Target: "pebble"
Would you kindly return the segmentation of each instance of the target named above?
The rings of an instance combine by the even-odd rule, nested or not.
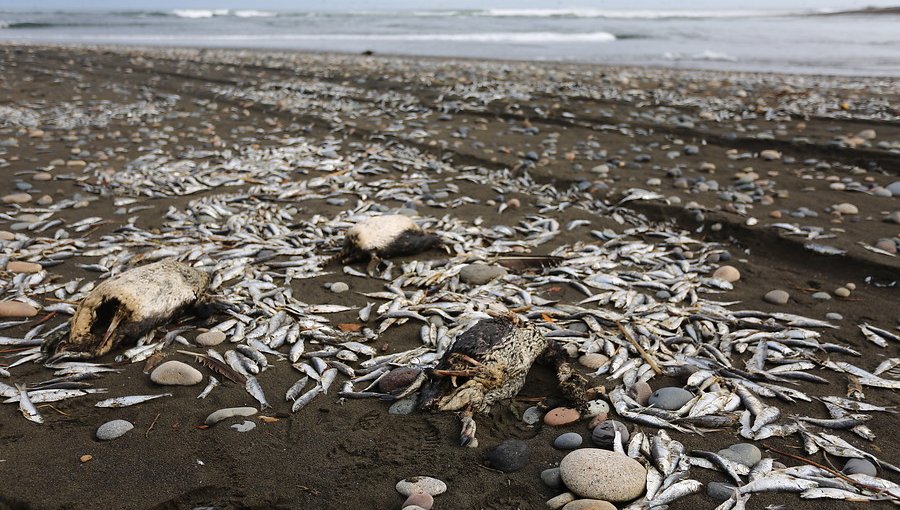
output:
[[[408,415],[415,411],[417,403],[417,398],[415,394],[397,401],[389,407],[388,412],[394,415]]]
[[[161,364],[151,372],[151,379],[154,383],[164,385],[177,385],[188,386],[197,384],[202,381],[203,376],[200,371],[185,363],[173,360],[165,362]]]
[[[543,414],[541,410],[537,406],[532,406],[525,410],[522,416],[523,422],[529,425],[534,425],[541,421]]]
[[[885,187],[889,192],[891,192],[892,197],[900,197],[900,181],[896,181]]]
[[[472,285],[482,285],[507,274],[507,270],[503,267],[484,264],[469,264],[459,272],[460,281]]]
[[[336,282],[331,285],[330,290],[334,293],[341,293],[345,292],[349,290],[349,285],[343,282]]]
[[[836,289],[835,288],[834,294],[839,297],[844,298],[846,298],[850,296],[851,292],[850,290],[844,287],[840,287]]]
[[[720,267],[713,273],[713,277],[732,283],[740,280],[740,273],[737,269],[729,265],[725,265]]]
[[[5,241],[15,240],[15,234],[12,233],[12,232],[0,230],[0,240]]]
[[[118,419],[107,422],[99,427],[96,432],[96,437],[98,440],[105,441],[112,440],[122,436],[126,433],[134,428],[133,424],[125,420]]]
[[[790,296],[786,291],[777,289],[768,292],[764,295],[763,299],[768,302],[773,304],[782,305],[787,304],[790,298]]]
[[[202,346],[213,346],[221,344],[226,338],[226,334],[219,330],[211,330],[200,334],[195,339],[195,343]]]
[[[725,449],[720,450],[718,454],[723,457],[730,460],[744,465],[748,467],[752,467],[758,463],[762,457],[761,451],[754,445],[747,443],[737,443]]]
[[[732,497],[736,488],[733,484],[715,481],[707,484],[707,495],[716,501],[724,501]]]
[[[826,301],[832,299],[830,294],[826,292],[817,292],[811,295],[811,297],[816,300]]]
[[[832,205],[833,210],[843,215],[855,215],[859,213],[858,209],[855,205],[848,203],[843,203],[839,204]]]
[[[548,500],[545,504],[550,510],[556,510],[562,508],[569,503],[576,500],[577,496],[570,492],[566,492]]]
[[[257,409],[253,407],[237,407],[233,408],[226,408],[215,411],[208,416],[205,421],[205,424],[210,426],[226,419],[238,416],[245,417],[254,415],[257,413]]]
[[[892,254],[897,254],[897,245],[890,239],[880,239],[875,243],[875,247],[888,252]]]
[[[781,159],[782,155],[781,153],[775,150],[764,150],[760,152],[760,157],[767,161],[771,161]]]
[[[561,510],[616,510],[615,506],[607,501],[595,499],[579,499],[566,504]]]
[[[636,381],[628,390],[628,395],[640,404],[646,406],[648,403],[650,396],[654,393],[651,387],[646,381]]]
[[[851,291],[856,290],[856,284],[854,283],[851,282],[847,283],[843,286],[845,287]]]
[[[826,319],[830,320],[834,320],[838,321],[843,320],[843,316],[841,314],[833,312],[830,312],[825,315]]]
[[[85,463],[91,461],[93,458],[93,456],[89,454],[86,454],[79,457],[80,462]]]
[[[14,193],[3,196],[0,200],[4,203],[11,204],[20,204],[29,202],[32,198],[31,194],[25,193]]]
[[[524,441],[513,439],[509,439],[504,441],[485,455],[485,464],[489,467],[508,473],[517,471],[521,469],[528,463],[529,457],[529,447]]]
[[[403,502],[402,508],[417,507],[427,510],[431,509],[434,503],[434,499],[432,495],[424,492],[417,492],[409,495],[404,503]]]
[[[585,354],[579,357],[578,362],[583,366],[589,369],[594,370],[598,369],[609,361],[608,357],[602,354],[598,353],[588,353],[590,354]]]
[[[630,436],[626,426],[621,422],[614,420],[607,420],[593,428],[592,434],[592,440],[594,444],[602,448],[612,448],[615,437],[615,431],[618,430],[623,444],[627,444]]]
[[[561,435],[556,438],[553,444],[555,448],[562,450],[571,450],[580,447],[583,442],[583,438],[580,434],[573,432],[569,432]]]
[[[256,424],[254,422],[247,420],[243,422],[238,424],[231,424],[230,428],[238,432],[247,432],[256,428]]]
[[[0,317],[32,317],[37,315],[37,309],[28,304],[16,301],[0,301]]]
[[[410,367],[401,367],[392,370],[382,377],[379,381],[378,385],[381,392],[385,393],[389,393],[406,388],[420,375],[421,370]]]
[[[38,172],[31,177],[35,181],[49,181],[53,179],[53,175],[51,173],[45,172]]]
[[[30,262],[16,261],[10,261],[6,267],[6,271],[17,273],[36,273],[40,272],[44,268],[39,264]]]
[[[590,401],[585,405],[585,410],[584,417],[593,417],[597,416],[601,414],[605,414],[609,413],[609,406],[604,400],[597,399]]]
[[[877,469],[875,465],[866,459],[852,458],[848,459],[841,471],[843,473],[847,475],[858,474],[863,474],[871,476],[877,476]]]
[[[648,404],[655,407],[667,410],[678,410],[694,397],[692,393],[682,388],[676,387],[666,387],[659,389],[652,394],[648,400]]]
[[[35,202],[39,205],[42,206],[47,206],[52,204],[53,200],[51,196],[46,194],[42,196]]]
[[[543,483],[548,487],[554,489],[558,489],[562,487],[562,483],[561,478],[560,471],[558,467],[554,468],[550,468],[542,471],[540,476]]]
[[[447,491],[447,484],[436,478],[425,476],[417,476],[404,479],[396,484],[396,489],[401,495],[408,496],[417,493],[424,493],[433,496],[437,496]]]
[[[545,424],[551,426],[564,426],[575,422],[580,419],[580,413],[575,409],[562,407],[558,407],[547,412],[543,419]]]
[[[563,483],[574,493],[582,497],[617,502],[622,502],[635,499],[644,491],[646,480],[646,470],[635,460],[623,454],[595,448],[585,448],[568,453],[560,463],[560,472]]]

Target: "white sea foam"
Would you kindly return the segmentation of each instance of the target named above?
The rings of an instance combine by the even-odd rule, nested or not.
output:
[[[233,12],[233,16],[244,18],[267,17],[272,17],[276,15],[276,13],[268,11],[252,10],[237,10]]]
[[[689,61],[702,61],[725,62],[738,62],[737,58],[725,53],[708,50],[704,50],[703,52],[695,54],[690,54],[667,52],[663,53],[663,58],[667,60],[676,61],[688,60]]]
[[[677,10],[614,10],[592,9],[490,9],[473,12],[479,16],[502,17],[563,17],[586,18],[635,19],[693,18],[736,18],[759,17],[774,17],[807,14],[809,12],[760,10],[727,10],[705,11]]]
[[[172,11],[174,15],[178,17],[196,19],[207,18],[211,18],[215,16],[226,16],[230,13],[228,9],[218,9],[214,10],[198,9],[177,9]]]

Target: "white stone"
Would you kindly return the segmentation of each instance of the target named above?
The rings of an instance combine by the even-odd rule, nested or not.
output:
[[[593,448],[585,448],[570,453],[560,461],[560,474],[565,485],[574,493],[584,498],[598,499],[614,502],[623,502],[633,500],[642,494],[645,488],[646,470],[640,463],[623,454],[611,451]]]
[[[185,363],[175,360],[164,362],[152,371],[151,376],[151,380],[155,383],[163,385],[179,385],[188,386],[197,384],[202,381],[203,376],[200,371]]]
[[[414,493],[420,492],[435,496],[444,493],[447,489],[447,484],[436,478],[425,476],[418,476],[405,479],[397,483],[396,489],[401,495],[408,496]]]
[[[128,421],[119,419],[107,422],[102,425],[97,429],[96,434],[97,439],[105,441],[115,439],[123,435],[134,428],[134,425]]]

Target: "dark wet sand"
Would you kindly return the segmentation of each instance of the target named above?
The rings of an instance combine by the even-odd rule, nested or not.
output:
[[[870,369],[886,358],[899,356],[897,344],[882,350],[865,340],[855,325],[866,322],[894,331],[900,318],[900,291],[874,285],[900,279],[900,260],[864,250],[859,244],[898,236],[900,226],[882,221],[885,214],[900,209],[900,200],[828,189],[825,175],[848,176],[844,169],[812,170],[801,162],[809,158],[864,167],[867,173],[852,176],[884,185],[900,180],[900,154],[879,147],[840,147],[830,144],[834,136],[875,128],[879,141],[900,141],[898,117],[886,120],[833,119],[813,114],[807,119],[697,122],[694,127],[676,127],[653,115],[696,114],[698,109],[621,98],[564,100],[548,95],[526,101],[498,97],[479,111],[458,111],[445,121],[432,114],[419,122],[435,136],[406,142],[461,166],[516,167],[552,133],[559,133],[556,154],[542,154],[530,175],[558,187],[602,179],[589,169],[607,160],[611,171],[597,197],[614,200],[653,177],[662,178],[661,193],[708,207],[701,222],[681,206],[646,201],[633,206],[654,219],[674,221],[697,237],[726,243],[743,278],[726,297],[749,309],[788,311],[821,319],[829,311],[844,315],[839,328],[825,334],[863,352],[861,360],[834,356]],[[384,403],[320,398],[293,416],[281,395],[299,376],[287,363],[280,363],[260,378],[275,409],[264,414],[278,419],[241,435],[224,424],[208,429],[198,428],[208,413],[219,408],[255,404],[243,388],[226,382],[203,401],[194,398],[203,387],[171,388],[174,396],[119,410],[93,408],[103,396],[88,396],[41,408],[48,423],[39,426],[22,419],[14,405],[0,407],[0,508],[82,509],[267,508],[398,508],[403,500],[393,487],[403,477],[426,474],[446,481],[450,491],[436,499],[435,509],[537,509],[558,492],[544,487],[537,475],[563,458],[550,444],[563,431],[588,432],[584,423],[562,428],[526,429],[501,405],[479,423],[480,449],[457,448],[458,420],[451,414],[389,415]],[[222,64],[191,61],[183,53],[0,46],[0,105],[49,107],[66,102],[88,108],[105,99],[117,104],[178,93],[172,114],[158,124],[141,126],[121,119],[104,128],[44,129],[43,137],[29,138],[27,130],[0,126],[0,140],[16,138],[18,147],[4,146],[0,194],[12,193],[19,178],[58,201],[81,191],[76,181],[58,179],[61,174],[79,175],[81,169],[56,166],[54,182],[32,182],[30,173],[58,159],[97,162],[114,172],[156,144],[151,135],[170,125],[178,139],[160,147],[164,151],[254,143],[267,144],[287,135],[365,143],[375,137],[391,139],[387,120],[404,114],[389,111],[383,118],[343,118],[356,126],[334,131],[313,109],[292,112],[252,101],[222,98],[210,89],[220,86],[252,87],[261,82],[294,79],[410,94],[431,106],[437,98],[434,83],[416,80],[420,72],[441,83],[471,83],[488,78],[513,80],[561,69],[577,79],[607,84],[610,90],[683,88],[692,83],[696,97],[723,95],[727,81],[740,82],[756,75],[631,70],[543,65],[309,55],[211,52],[204,57]],[[728,210],[715,192],[691,193],[675,188],[664,170],[674,165],[665,156],[677,139],[701,147],[700,156],[680,156],[687,177],[697,176],[699,161],[715,163],[720,184],[732,183],[734,172],[748,166],[790,195],[751,209],[759,224],[747,227],[746,218]],[[518,219],[537,212],[536,197],[520,196],[522,208],[502,213],[482,203],[494,197],[489,186],[460,182],[461,193],[483,201],[451,211],[457,216],[483,216],[486,225],[514,225]],[[356,291],[380,291],[380,283],[340,274],[292,283],[308,302],[365,306],[366,298],[350,292],[336,297],[321,287],[325,281],[349,280]],[[768,225],[779,221],[844,230],[826,243],[849,251],[846,257],[826,257],[802,249],[803,239],[782,237]],[[510,437],[526,438],[531,449],[530,464],[518,473],[502,474],[480,466],[480,453]],[[842,431],[840,437],[900,465],[895,416],[876,412],[869,425],[879,438],[872,444]],[[101,379],[110,396],[160,392],[136,364]],[[66,209],[58,215],[70,223],[91,215],[110,221],[88,235],[95,239],[125,223],[108,196],[82,209]],[[754,495],[747,508],[837,509],[861,506],[831,501],[801,501],[796,495]],[[689,447],[713,450],[741,441],[735,429],[699,436],[671,434]],[[535,367],[521,397],[559,397],[547,368]],[[94,440],[96,427],[116,417],[133,422],[136,428],[119,440],[103,443]],[[157,225],[169,205],[182,206],[194,197],[142,201],[155,207],[138,213],[140,227]],[[847,379],[828,371],[815,371],[833,382],[829,386],[801,383],[798,388],[811,395],[844,395]],[[385,339],[393,351],[418,345],[418,328],[408,325],[390,331]],[[562,224],[577,218],[591,219],[592,229],[617,228],[615,221],[571,208],[552,214]],[[728,159],[729,148],[743,154],[773,148],[795,157],[797,162]],[[898,96],[847,88],[817,92],[858,102],[875,95],[896,106]],[[818,289],[831,291],[850,281],[858,286],[850,298],[819,302],[809,296]],[[74,259],[49,269],[64,279],[97,276],[75,266],[96,259]],[[13,380],[31,382],[48,378],[48,370],[31,364],[13,369]],[[818,212],[818,218],[770,218],[771,211],[805,206]],[[590,139],[600,142],[608,157],[589,161],[575,144]],[[673,509],[715,508],[705,492],[674,503]],[[837,219],[823,209],[841,201],[857,205],[859,216]],[[784,287],[794,298],[781,308],[762,302],[763,293]],[[866,388],[867,401],[882,405],[900,405],[892,391]],[[772,76],[769,84],[749,91],[752,97],[774,103],[780,79]],[[785,128],[771,140],[752,138],[753,131],[735,132],[737,124],[754,125],[758,131]],[[825,409],[816,401],[787,408],[798,414],[825,417]],[[333,213],[339,208],[321,202],[302,204],[304,214]],[[770,441],[773,446],[802,455],[796,437]],[[556,288],[552,296],[565,302],[583,298],[574,288]],[[585,230],[564,233],[554,244],[591,240]],[[691,475],[704,482],[725,478],[709,471],[693,469]],[[639,152],[652,155],[652,162],[635,166],[630,162]],[[335,323],[354,321],[355,312],[333,315]],[[9,337],[25,334],[28,325],[1,332]],[[422,214],[442,215],[444,211],[421,206]],[[538,136],[520,132],[528,126],[539,127]],[[469,128],[466,139],[454,136],[461,126]],[[679,381],[654,379],[654,388]],[[809,144],[791,141],[800,132]],[[111,158],[97,156],[110,147]]]

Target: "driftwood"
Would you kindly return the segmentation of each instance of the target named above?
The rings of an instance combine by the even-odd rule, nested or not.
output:
[[[142,336],[154,328],[168,322],[199,302],[207,287],[210,277],[205,273],[171,258],[126,271],[101,283],[80,303],[72,320],[69,338],[62,341],[55,348],[56,354],[64,351],[82,353],[87,357],[97,357],[106,354],[127,338],[134,338]]]

